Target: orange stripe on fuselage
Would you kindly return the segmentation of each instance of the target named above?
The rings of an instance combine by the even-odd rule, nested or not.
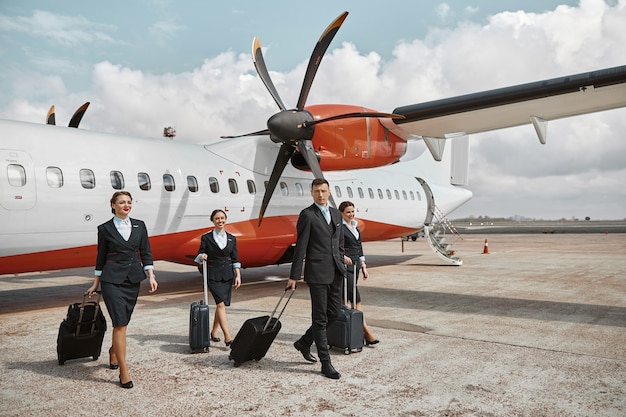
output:
[[[226,225],[227,231],[237,237],[239,257],[243,267],[255,267],[276,264],[291,245],[295,243],[297,215],[264,218],[260,229],[256,219]],[[82,267],[95,266],[97,247],[92,245],[9,256],[0,258],[0,274],[12,274]],[[208,228],[154,236],[149,237],[154,260],[165,260],[181,264],[196,265],[193,261],[197,254],[201,236],[213,228]],[[358,220],[363,241],[382,240],[405,236],[415,232],[415,229],[369,221]]]

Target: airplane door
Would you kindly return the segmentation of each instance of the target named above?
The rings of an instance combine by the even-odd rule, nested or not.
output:
[[[36,204],[36,184],[34,172],[34,165],[29,154],[23,151],[6,149],[0,149],[0,205],[4,208],[10,210],[24,210],[31,209]]]

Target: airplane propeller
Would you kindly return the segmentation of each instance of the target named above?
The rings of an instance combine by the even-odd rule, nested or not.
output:
[[[315,130],[314,126],[320,123],[344,118],[369,117],[403,118],[404,116],[386,113],[372,112],[360,112],[338,115],[316,120],[310,112],[304,109],[315,75],[324,55],[335,35],[347,17],[348,12],[344,12],[335,19],[324,31],[318,41],[312,53],[306,70],[297,104],[295,109],[287,109],[282,100],[271,79],[264,60],[259,39],[255,36],[252,46],[253,61],[258,74],[267,89],[278,106],[280,111],[269,118],[266,129],[251,133],[234,136],[222,136],[222,138],[230,138],[250,136],[268,135],[272,141],[281,145],[267,185],[260,209],[258,224],[260,226],[265,212],[277,184],[287,164],[297,149],[299,150],[315,178],[324,178],[319,161],[319,156],[315,151],[312,144],[312,140]],[[331,195],[330,203],[335,206]]]
[[[68,125],[70,127],[76,128],[78,127],[83,116],[90,104],[90,102],[86,102],[75,111]],[[55,116],[55,107],[53,104],[49,109],[46,120],[46,124],[52,125],[56,125]]]

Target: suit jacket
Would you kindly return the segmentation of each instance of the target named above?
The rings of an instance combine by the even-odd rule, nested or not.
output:
[[[127,279],[132,283],[137,283],[144,280],[147,276],[143,268],[147,265],[154,265],[146,227],[143,221],[131,218],[131,233],[128,242],[121,236],[112,219],[98,226],[98,243],[96,265],[96,270],[101,270],[101,282],[120,284]]]
[[[290,279],[299,280],[302,274],[303,262],[306,258],[304,269],[304,278],[307,283],[318,284],[329,284],[333,282],[336,274],[345,274],[345,267],[343,257],[344,231],[342,225],[342,216],[337,209],[330,207],[331,222],[329,226],[317,205],[313,204],[302,210],[297,220],[297,239],[290,274]]]
[[[344,231],[344,246],[345,254],[352,260],[355,265],[359,265],[359,259],[363,254],[361,236],[360,229],[356,228],[359,233],[359,238],[357,239],[349,228],[346,224],[342,224]]]
[[[208,269],[207,274],[208,281],[228,281],[234,279],[233,263],[239,263],[237,246],[236,241],[236,237],[226,231],[227,243],[224,249],[220,249],[213,236],[213,230],[202,236],[198,254],[204,253],[208,255],[207,264]]]

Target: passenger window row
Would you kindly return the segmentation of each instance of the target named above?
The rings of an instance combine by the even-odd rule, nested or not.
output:
[[[367,188],[367,196],[371,199],[377,199],[414,200],[421,201],[421,195],[419,191],[392,190],[387,190]],[[7,168],[7,177],[10,185],[16,187],[25,186],[27,181],[25,168],[18,164],[9,164]],[[62,170],[57,167],[51,166],[46,169],[47,184],[52,188],[61,188],[64,184],[64,178]],[[84,189],[92,189],[96,187],[96,177],[92,169],[81,169],[79,173],[81,185]],[[119,171],[110,171],[110,180],[112,188],[116,190],[121,190],[125,188],[125,181],[123,173]],[[151,190],[152,186],[151,179],[148,173],[138,172],[137,177],[139,188],[145,191]],[[345,190],[347,198],[353,198],[366,199],[365,190],[361,187],[356,187],[356,194],[351,186],[346,186]],[[170,192],[175,191],[176,185],[174,176],[166,173],[162,176],[164,189]],[[199,192],[200,188],[197,178],[193,176],[187,176],[187,189],[193,193]],[[209,190],[213,193],[219,193],[220,185],[217,177],[208,177]],[[228,178],[228,189],[233,194],[239,193],[238,181],[234,178]],[[246,180],[248,194],[256,194],[257,190],[255,182],[251,179]],[[280,193],[284,196],[289,196],[289,188],[286,182],[279,182]],[[300,183],[295,182],[295,196],[301,197],[304,195],[304,189]],[[334,186],[334,196],[338,199],[342,199],[343,191],[340,186]],[[267,189],[268,180],[264,184]]]

